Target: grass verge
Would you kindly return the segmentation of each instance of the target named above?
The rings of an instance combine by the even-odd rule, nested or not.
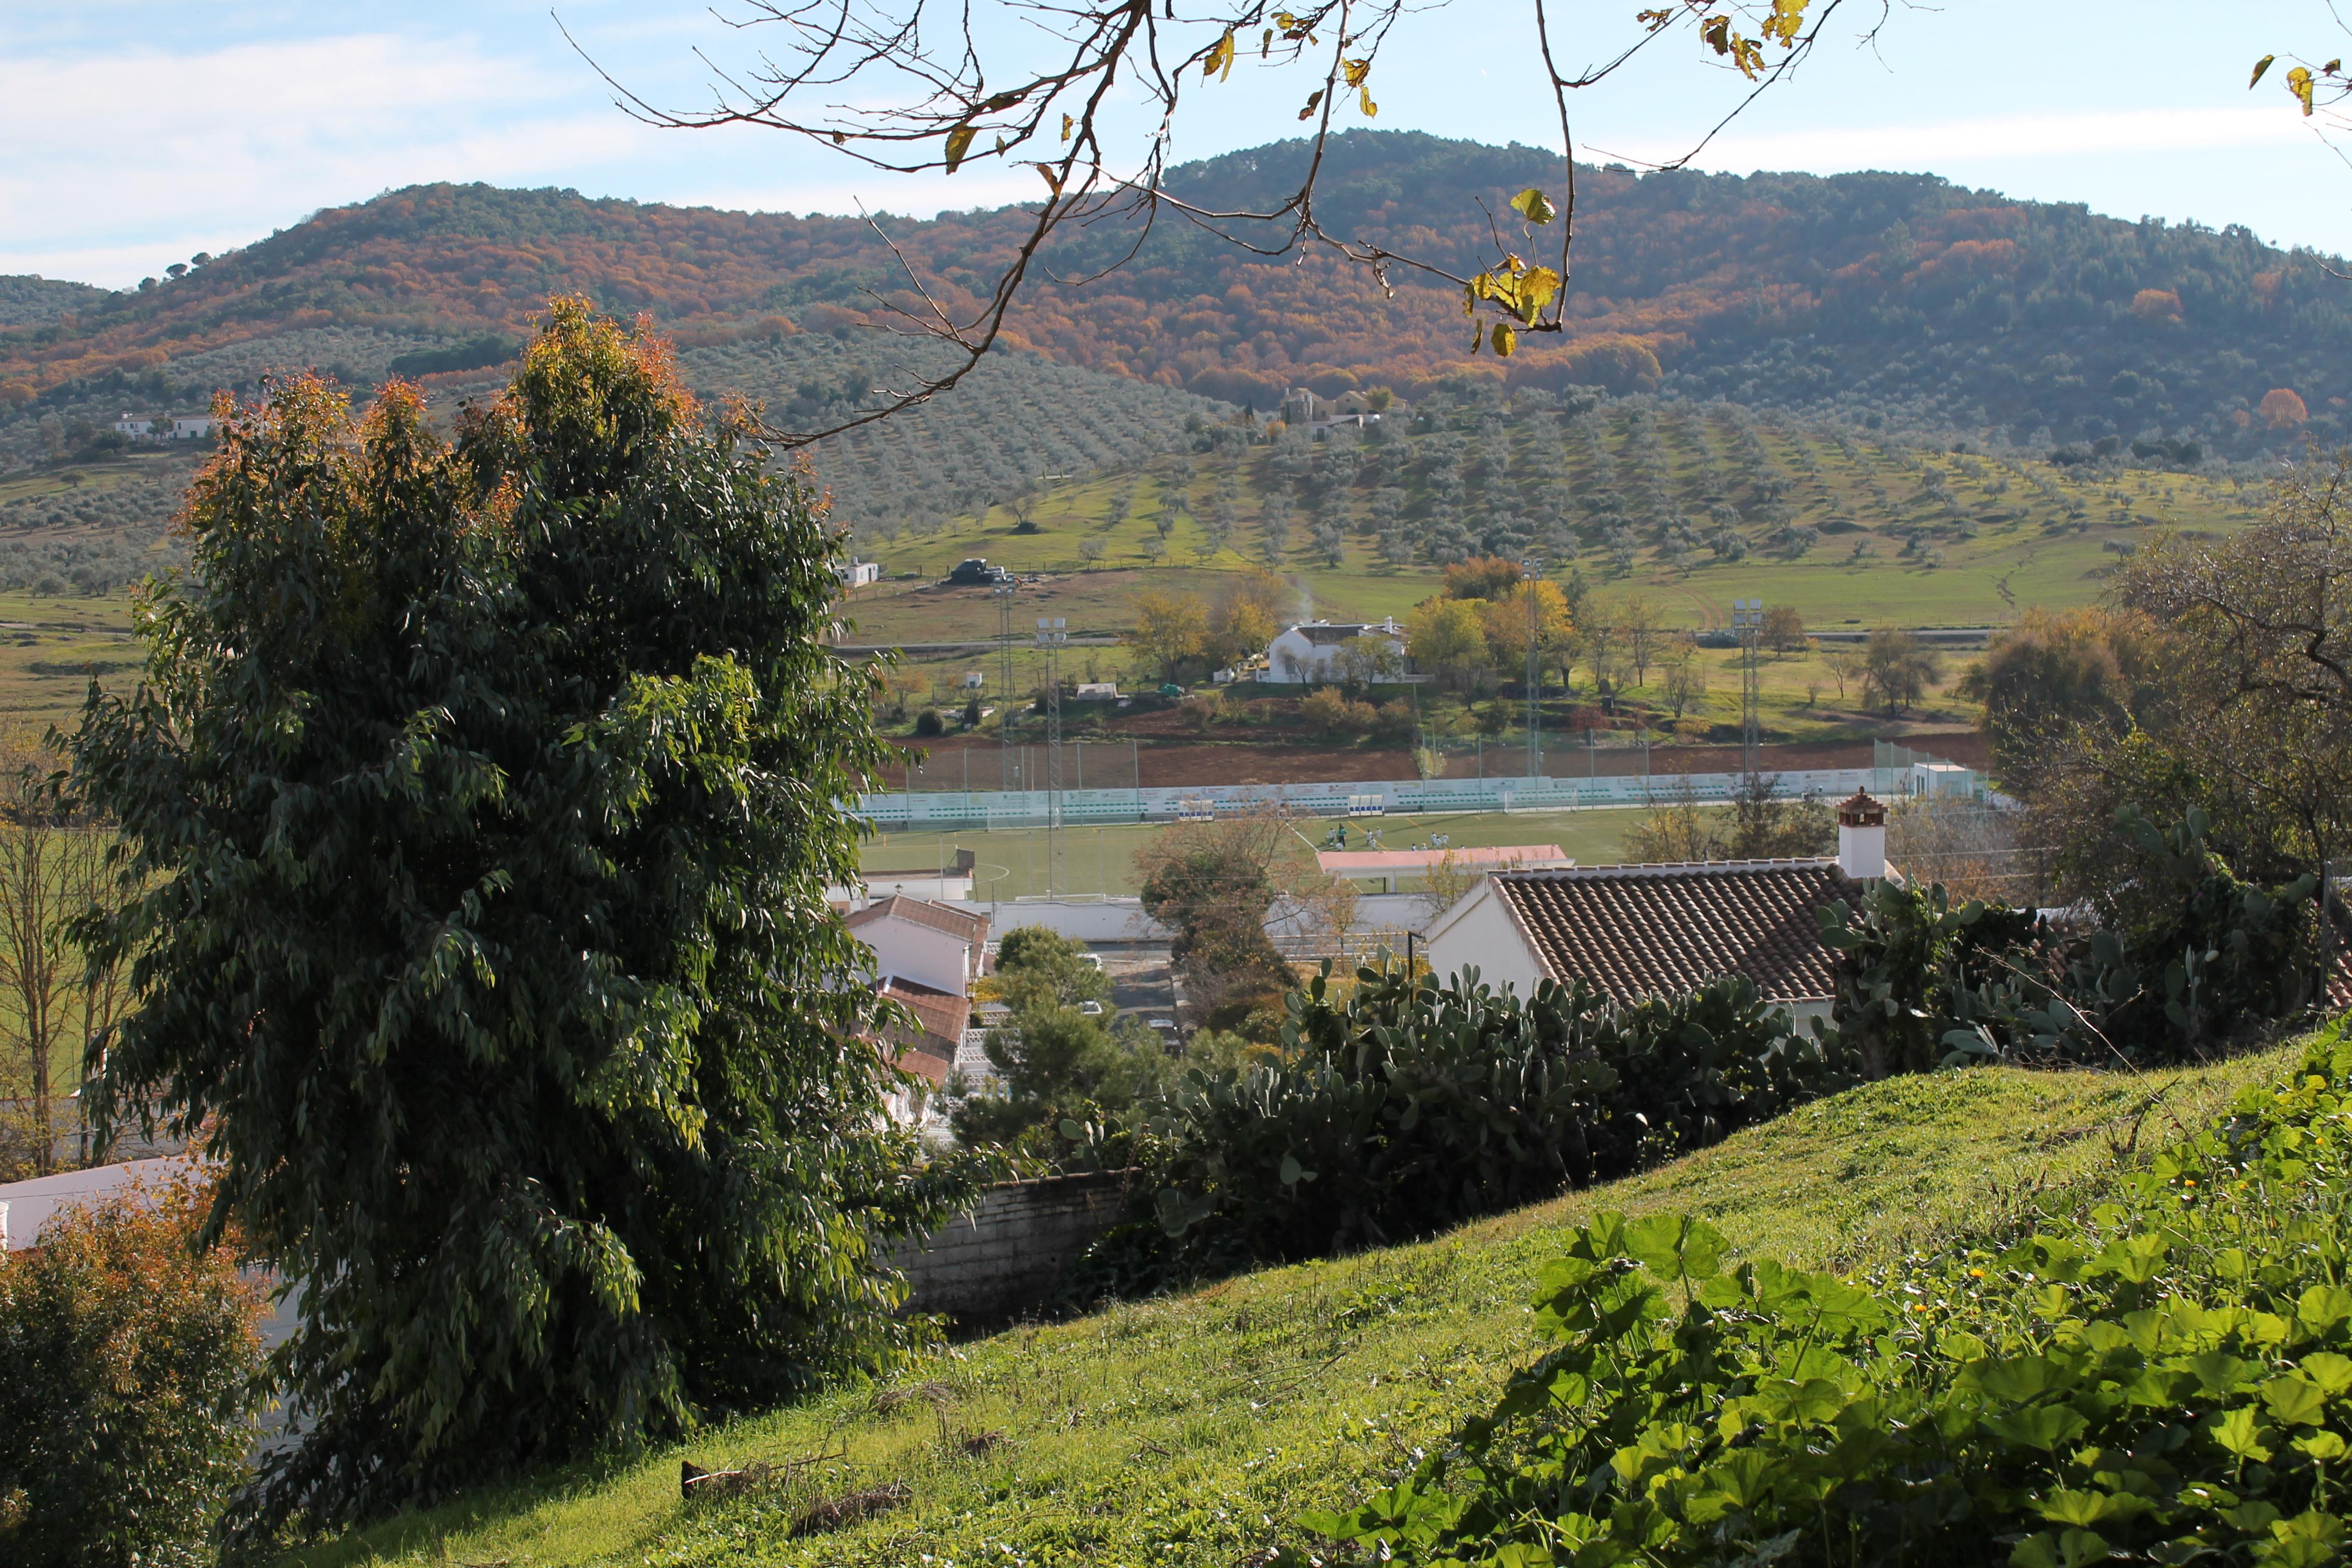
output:
[[[2283,1071],[2300,1047],[2281,1047],[2200,1070],[2131,1076],[1990,1069],[1882,1082],[1815,1105],[1643,1175],[1469,1226],[1434,1241],[1243,1276],[1180,1298],[1124,1306],[1066,1324],[1017,1329],[944,1352],[887,1390],[845,1389],[801,1407],[712,1429],[688,1445],[625,1465],[575,1470],[398,1519],[289,1559],[305,1568],[370,1564],[1232,1564],[1255,1549],[1298,1537],[1289,1522],[1302,1509],[1337,1505],[1492,1398],[1536,1342],[1526,1304],[1537,1271],[1571,1226],[1601,1208],[1702,1214],[1743,1251],[1811,1268],[1858,1266],[1988,1230],[2094,1185],[2121,1161],[2202,1128],[2245,1086]],[[681,1501],[679,1458],[714,1468],[806,1460],[789,1483],[721,1501]],[[868,1494],[904,1485],[909,1500],[834,1531],[793,1536],[811,1498]]]

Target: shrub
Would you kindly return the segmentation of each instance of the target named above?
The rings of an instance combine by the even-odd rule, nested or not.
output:
[[[0,1558],[22,1568],[162,1568],[209,1561],[215,1521],[247,1471],[259,1366],[259,1292],[241,1279],[225,1250],[194,1250],[202,1207],[192,1187],[182,1182],[89,1208],[63,1210],[40,1230],[37,1247],[0,1259]]]
[[[1381,712],[1370,703],[1349,699],[1338,687],[1318,688],[1301,700],[1298,710],[1302,721],[1312,728],[1328,733],[1355,736],[1368,734],[1381,724]]]
[[[1914,1259],[1862,1280],[1794,1271],[1764,1259],[1725,1268],[1723,1237],[1692,1217],[1599,1215],[1543,1273],[1534,1309],[1552,1348],[1405,1481],[1349,1513],[1308,1519],[1310,1528],[1374,1547],[1380,1560],[1535,1563],[2011,1563],[2016,1568],[2075,1568],[2099,1562],[2340,1563],[2348,1538],[2336,1475],[2352,1447],[2352,1055],[2337,1026],[2283,1084],[2248,1091],[2225,1122],[2123,1179],[2114,1199],[1985,1249]]]
[[[943,734],[945,728],[944,721],[938,710],[927,708],[919,714],[914,723],[914,734],[919,738],[935,738]]]
[[[1820,910],[1823,943],[1838,951],[1836,1028],[1868,1077],[1991,1058],[2141,1066],[2202,1060],[2302,1009],[2314,995],[2308,967],[2315,883],[2310,875],[2268,889],[2242,881],[2204,844],[2210,821],[2195,808],[2169,832],[2125,807],[2115,828],[2139,848],[2145,875],[2113,928],[2074,933],[2054,929],[2030,910],[1951,898],[1942,885],[1874,884],[1853,911],[1840,904]]]
[[[1153,1201],[1173,1268],[1300,1257],[1430,1233],[1467,1217],[1527,1204],[1711,1143],[1800,1100],[1851,1082],[1814,1041],[1795,1038],[1744,976],[1716,981],[1687,995],[1614,1005],[1580,980],[1568,988],[1548,981],[1528,999],[1490,990],[1471,972],[1445,984],[1394,967],[1362,969],[1344,1003],[1336,997],[1326,971],[1288,998],[1282,1062],[1213,1074],[1190,1071],[1149,1129]]]

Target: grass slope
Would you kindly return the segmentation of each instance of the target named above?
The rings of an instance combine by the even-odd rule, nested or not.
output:
[[[304,1568],[440,1563],[681,1565],[743,1562],[820,1564],[1232,1564],[1250,1550],[1296,1536],[1287,1522],[1301,1510],[1355,1496],[1490,1398],[1534,1343],[1523,1301],[1563,1229],[1600,1208],[1703,1213],[1743,1251],[1812,1267],[1856,1265],[2000,1226],[2038,1205],[2076,1198],[2122,1158],[2208,1121],[2241,1087],[2280,1071],[2291,1053],[2278,1049],[2200,1071],[2128,1077],[1992,1070],[1888,1081],[1816,1105],[1639,1177],[1469,1226],[1432,1242],[1237,1278],[1181,1298],[1134,1304],[1061,1325],[1017,1329],[944,1352],[898,1384],[922,1393],[887,1414],[875,1389],[847,1389],[802,1407],[717,1428],[680,1449],[603,1471],[585,1468],[397,1520],[291,1558]],[[901,1481],[912,1490],[908,1506],[832,1534],[786,1540],[797,1503],[774,1497],[683,1505],[677,1482],[681,1454],[705,1466],[817,1457],[812,1483],[828,1496]]]

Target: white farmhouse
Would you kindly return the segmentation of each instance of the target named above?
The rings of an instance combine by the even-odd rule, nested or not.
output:
[[[1402,679],[1405,667],[1404,629],[1391,617],[1378,623],[1333,623],[1320,620],[1293,626],[1274,638],[1268,647],[1265,668],[1257,676],[1261,681],[1289,684],[1322,684],[1350,678],[1342,662],[1342,648],[1352,639],[1362,637],[1387,649],[1383,668],[1371,673],[1372,681],[1388,684]]]
[[[844,586],[852,588],[873,584],[880,580],[883,566],[878,562],[854,560],[835,566],[835,571]]]
[[[136,441],[194,440],[211,436],[215,421],[208,415],[173,416],[167,419],[136,418],[125,412],[114,424],[114,430]]]

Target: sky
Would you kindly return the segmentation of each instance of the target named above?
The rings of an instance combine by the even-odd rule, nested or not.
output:
[[[801,213],[877,209],[919,215],[1032,197],[1037,177],[974,162],[952,177],[880,174],[770,130],[662,131],[619,110],[596,66],[652,101],[688,109],[708,102],[714,69],[740,70],[782,44],[773,28],[744,28],[734,0],[415,0],[338,5],[218,0],[199,6],[140,0],[0,0],[0,269],[124,288],[199,251],[219,252],[392,188],[439,180],[572,188],[590,195]],[[2272,79],[2248,91],[2251,63],[2269,52],[2322,60],[2352,48],[2324,0],[1846,0],[1816,54],[1706,147],[1697,166],[1721,171],[1896,169],[2119,216],[2243,225],[2275,242],[2352,254],[2352,138],[2323,142]],[[1557,144],[1557,119],[1533,55],[1532,7],[1523,0],[1425,1],[1392,35],[1372,71],[1379,126],[1486,141]],[[1685,153],[1739,96],[1737,77],[1704,63],[1685,35],[1574,100],[1577,135],[1587,156],[1658,162]],[[1179,162],[1297,134],[1301,72],[1245,69],[1192,96],[1173,137]],[[1552,0],[1570,59],[1600,58],[1631,37],[1639,0]],[[974,0],[988,48],[1026,51],[1036,34],[1004,0]]]

